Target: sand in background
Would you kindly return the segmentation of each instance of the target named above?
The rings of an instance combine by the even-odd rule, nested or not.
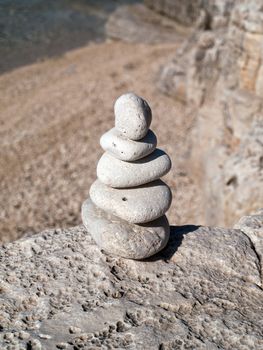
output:
[[[103,151],[99,145],[99,137],[114,125],[113,104],[118,96],[128,91],[133,91],[147,99],[153,111],[153,128],[158,137],[159,145],[171,156],[173,163],[172,171],[164,178],[173,190],[174,199],[168,215],[172,225],[193,223],[200,224],[200,203],[194,177],[184,163],[189,150],[186,138],[194,122],[191,115],[186,115],[184,106],[161,94],[156,87],[156,77],[161,65],[173,57],[178,46],[174,43],[160,43],[155,45],[134,43],[130,44],[119,41],[107,40],[99,43],[89,43],[81,48],[63,53],[59,56],[41,57],[42,61],[33,63],[28,59],[26,65],[19,67],[24,64],[24,55],[21,63],[18,48],[14,51],[17,64],[10,70],[0,76],[0,194],[0,241],[4,242],[51,227],[68,227],[81,223],[80,212],[81,204],[88,195],[89,187],[96,177],[96,164]]]

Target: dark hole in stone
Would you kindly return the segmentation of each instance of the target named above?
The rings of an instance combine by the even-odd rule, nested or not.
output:
[[[233,185],[231,186],[235,187],[237,186],[237,176],[232,176],[226,183],[227,186]]]
[[[263,156],[261,156],[259,160],[259,165],[260,169],[263,169]]]
[[[122,197],[122,201],[127,201],[127,198],[126,197]]]

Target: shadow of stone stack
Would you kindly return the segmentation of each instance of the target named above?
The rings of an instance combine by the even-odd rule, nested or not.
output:
[[[101,137],[100,144],[105,151],[97,165],[97,179],[90,188],[90,197],[83,203],[82,210],[83,223],[96,242],[105,252],[132,259],[142,259],[153,255],[165,247],[169,239],[170,229],[168,221],[165,215],[171,204],[172,196],[169,188],[160,178],[169,172],[171,165],[170,157],[163,151],[156,148],[157,139],[154,133],[149,129],[152,118],[151,110],[146,101],[131,92],[119,97],[115,103],[114,109],[115,115],[115,127]]]

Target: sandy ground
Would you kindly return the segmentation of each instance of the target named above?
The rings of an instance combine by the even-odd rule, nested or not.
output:
[[[161,65],[173,57],[176,48],[174,44],[147,45],[143,44],[129,44],[108,41],[100,44],[91,44],[83,48],[68,52],[59,58],[50,58],[45,61],[20,68],[0,76],[0,175],[1,181],[0,238],[3,242],[47,228],[72,226],[81,222],[80,213],[81,204],[88,195],[89,187],[96,177],[96,163],[103,152],[98,143],[100,136],[114,125],[113,101],[124,92],[133,91],[147,99],[152,108],[153,114],[152,128],[158,136],[159,146],[169,153],[173,162],[173,170],[164,178],[173,190],[173,203],[168,215],[172,224],[199,223],[199,202],[198,193],[191,172],[183,166],[188,151],[185,137],[193,125],[192,115],[185,115],[184,107],[158,92],[155,82],[156,75]]]

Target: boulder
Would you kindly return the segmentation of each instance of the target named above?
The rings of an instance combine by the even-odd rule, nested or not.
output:
[[[66,229],[46,230],[34,236],[3,245],[0,249],[0,285],[1,297],[0,320],[0,349],[199,349],[259,349],[263,347],[262,320],[263,300],[261,266],[262,245],[256,246],[252,240],[252,235],[262,235],[263,215],[262,211],[255,215],[241,219],[236,229],[231,229],[188,225],[179,227],[171,226],[171,234],[167,247],[161,253],[143,261],[129,260],[105,254],[94,242],[89,232],[82,226]]]
[[[201,28],[192,23],[192,33],[177,52],[173,60],[164,65],[159,73],[158,86],[162,92],[182,101],[186,104],[186,116],[191,113],[194,123],[188,137],[190,151],[185,160],[186,166],[193,175],[194,180],[202,192],[202,205],[203,211],[201,221],[211,225],[233,225],[240,216],[248,214],[263,204],[262,141],[263,101],[262,103],[263,81],[263,21],[262,2],[257,0],[237,2],[232,0],[216,1],[209,1],[202,2],[190,2],[196,7],[194,11],[186,12],[187,20],[191,19],[191,13],[196,13],[204,7],[209,16],[209,26]],[[152,4],[152,8],[156,8],[158,3],[163,3],[162,13],[171,12],[176,6],[187,7],[188,2],[170,1],[145,1]]]
[[[189,32],[189,29],[177,23],[171,19],[157,13],[143,4],[136,1],[134,4],[126,5],[120,5],[107,17],[107,21],[105,27],[105,32],[106,36],[115,40],[120,40],[131,43],[155,44],[164,43],[172,43],[176,44],[180,43],[185,34]]]
[[[224,19],[228,17],[231,9],[234,5],[234,0],[223,0],[225,1],[217,0],[186,0],[182,1],[178,0],[144,0],[145,5],[152,9],[158,13],[162,14],[186,26],[192,26],[199,23],[200,24],[200,20],[202,17],[202,25],[206,27],[210,25],[213,18],[216,17],[218,23],[222,16]]]

